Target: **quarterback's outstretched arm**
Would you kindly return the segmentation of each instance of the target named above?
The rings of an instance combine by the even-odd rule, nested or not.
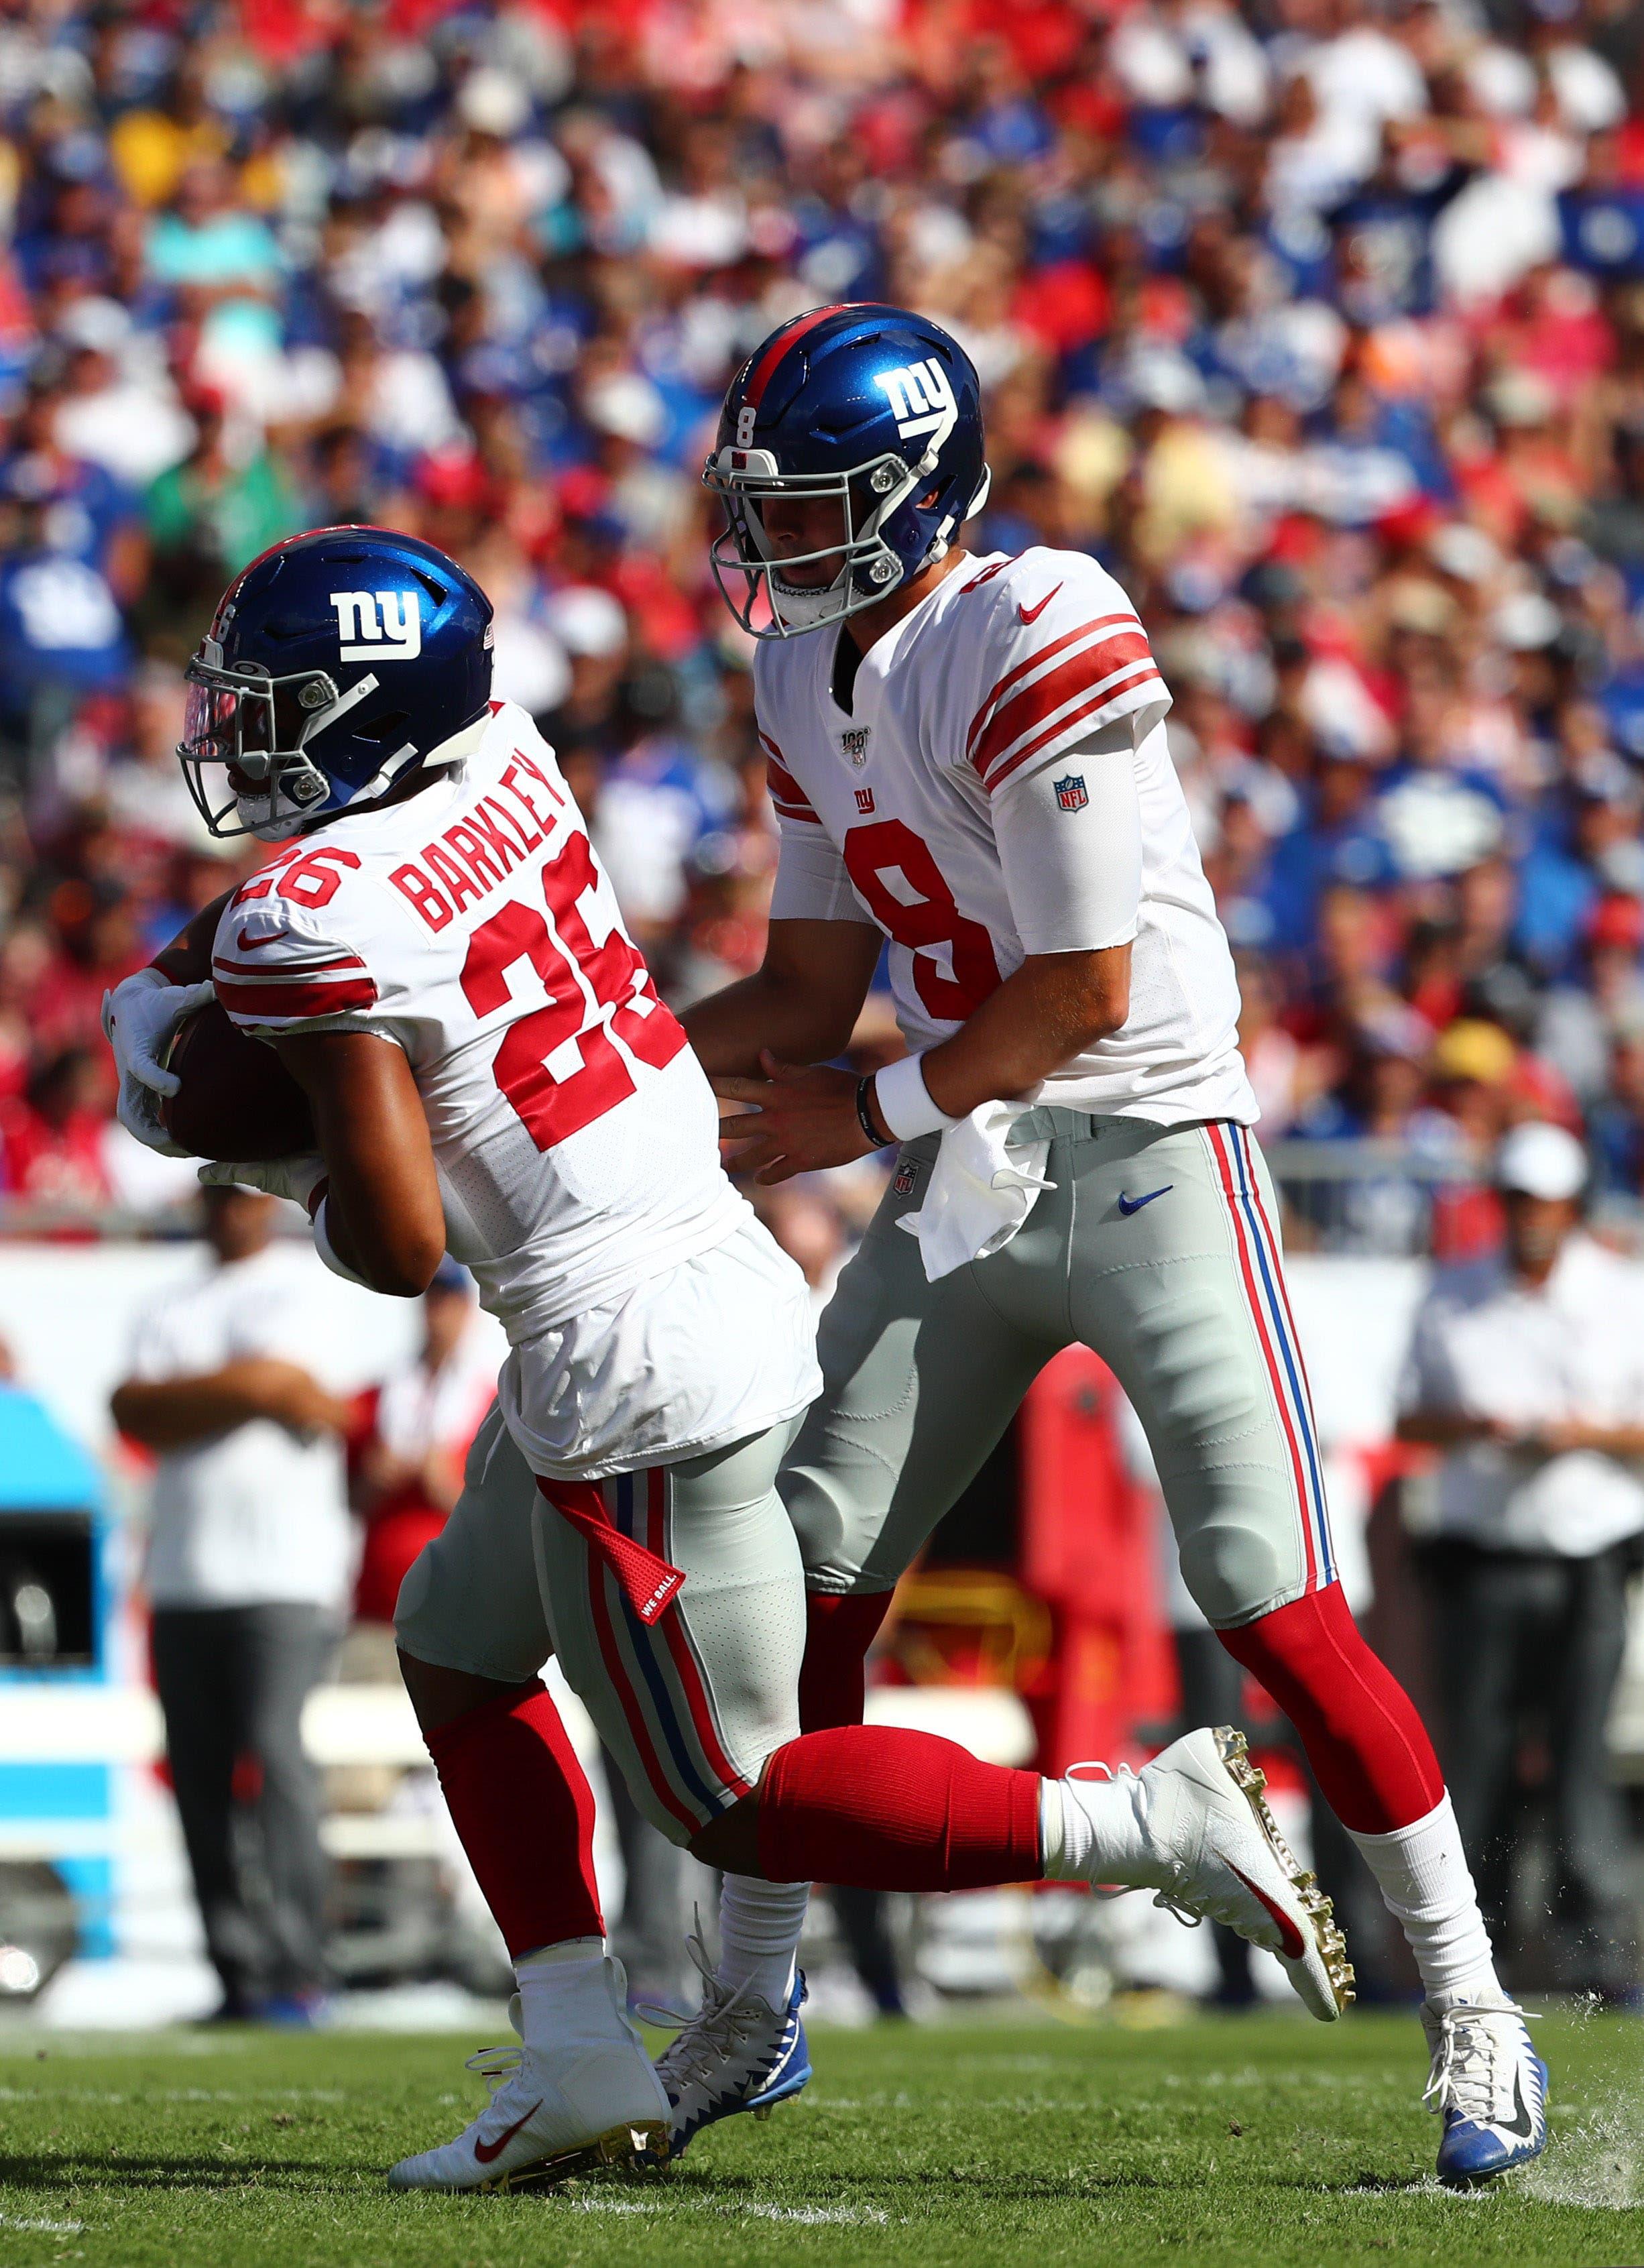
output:
[[[336,1257],[371,1288],[390,1295],[415,1298],[427,1288],[445,1250],[445,1226],[432,1147],[421,1099],[407,1058],[398,1044],[367,1032],[334,1031],[285,1034],[275,1042],[280,1058],[309,1097],[320,1153],[328,1176],[324,1229]]]
[[[769,926],[766,953],[760,970],[686,1009],[681,1019],[697,1057],[710,1076],[751,1075],[759,1070],[762,1051],[770,1050],[785,1062],[805,1064],[826,1062],[847,1049],[877,967],[882,939],[877,927],[865,921],[774,919]]]
[[[918,1057],[924,1088],[916,1106],[956,1121],[992,1100],[1017,1098],[1126,1023],[1129,1013],[1130,968],[1141,887],[1141,821],[1127,722],[1093,737],[1063,761],[1082,761],[1090,789],[1071,828],[1046,772],[1013,784],[991,807],[992,825],[1012,913],[1027,956],[952,1035]],[[736,1164],[765,1182],[848,1161],[872,1147],[857,1107],[863,1102],[881,1138],[929,1130],[928,1125],[894,1123],[886,1116],[882,1080],[867,1098],[847,1072],[789,1067],[818,1057],[792,1054],[767,1029],[758,1059],[764,1079],[751,1078],[747,1062],[708,1064],[723,1100],[756,1108],[726,1130],[744,1145]],[[796,922],[772,924],[795,932],[784,953],[790,998],[818,984],[819,955],[806,932],[836,932],[850,924]],[[755,1012],[769,995],[758,991],[743,1002],[744,1037],[752,1037]]]
[[[956,1034],[919,1058],[930,1100],[950,1118],[958,1119],[988,1101],[1021,1095],[1099,1039],[1120,1028],[1128,1014],[1131,945],[1127,942],[1105,950],[1031,955],[973,1012]],[[872,1147],[857,1116],[858,1082],[855,1074],[823,1065],[807,1069],[786,1064],[768,1048],[760,1058],[765,1078],[716,1077],[715,1091],[728,1102],[753,1106],[723,1122],[722,1133],[740,1144],[734,1168],[770,1184],[866,1155]]]

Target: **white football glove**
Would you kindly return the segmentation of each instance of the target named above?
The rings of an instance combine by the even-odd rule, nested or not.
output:
[[[186,986],[172,985],[160,971],[150,967],[140,969],[103,997],[101,1025],[113,1049],[120,1084],[116,1114],[121,1123],[142,1145],[165,1156],[181,1157],[188,1154],[165,1130],[159,1119],[159,1102],[179,1092],[180,1079],[165,1067],[164,1057],[183,1021],[216,997],[210,981]]]
[[[311,1197],[327,1174],[323,1160],[315,1152],[268,1160],[209,1163],[200,1167],[197,1178],[203,1187],[237,1186],[264,1192],[294,1202],[309,1211]]]

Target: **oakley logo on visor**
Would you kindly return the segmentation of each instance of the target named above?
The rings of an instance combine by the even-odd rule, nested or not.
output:
[[[957,417],[957,404],[945,372],[939,361],[933,357],[923,362],[877,375],[874,381],[886,394],[897,422],[898,437],[905,441],[918,436],[949,431]]]
[[[420,655],[422,626],[417,595],[414,590],[334,593],[328,597],[337,614],[340,660],[411,659]]]

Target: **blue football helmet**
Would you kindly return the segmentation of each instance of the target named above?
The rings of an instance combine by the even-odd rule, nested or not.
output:
[[[192,797],[214,836],[286,840],[349,809],[374,804],[466,726],[485,717],[492,673],[492,606],[476,583],[447,556],[414,536],[373,527],[343,526],[312,530],[266,550],[231,583],[186,673],[190,692],[180,758]],[[207,767],[224,768],[225,797],[207,782]]]
[[[877,601],[946,551],[957,528],[984,506],[988,489],[979,377],[965,350],[935,323],[903,309],[862,303],[815,309],[778,328],[739,371],[726,394],[715,448],[703,470],[704,483],[723,501],[728,519],[709,555],[717,583],[737,622],[756,637],[787,637],[835,622]],[[765,524],[764,506],[774,497],[840,500],[841,539],[819,549],[779,557]],[[791,575],[833,559],[839,570],[820,586]]]

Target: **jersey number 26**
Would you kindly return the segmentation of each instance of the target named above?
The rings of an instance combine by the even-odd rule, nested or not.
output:
[[[683,1028],[657,995],[642,959],[618,928],[596,946],[578,902],[600,881],[585,836],[572,834],[559,855],[543,868],[544,896],[554,926],[524,900],[510,901],[480,925],[471,938],[461,976],[462,990],[476,1016],[485,1017],[510,1002],[507,969],[523,957],[530,961],[550,997],[547,1005],[516,1020],[505,1029],[493,1063],[497,1086],[540,1150],[547,1152],[636,1092],[630,1069],[609,1035],[614,1031],[635,1058],[659,1070],[686,1045]],[[592,1017],[578,972],[594,996]]]

